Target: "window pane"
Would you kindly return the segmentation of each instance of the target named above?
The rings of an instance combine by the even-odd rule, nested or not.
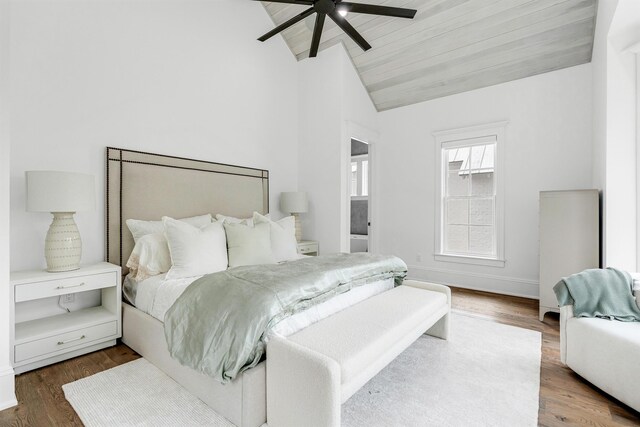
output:
[[[481,169],[483,157],[484,157],[486,145],[479,145],[471,147],[471,156],[470,167],[471,171]]]
[[[469,157],[470,149],[469,147],[460,147],[462,148],[446,149],[446,157],[448,164],[448,171],[458,171],[463,169],[468,170],[469,163],[468,161]]]
[[[480,173],[472,174],[472,196],[482,196],[491,195],[491,196],[495,194],[494,183],[494,175],[491,171],[490,173]]]
[[[469,224],[476,225],[494,225],[494,202],[493,198],[475,198],[469,200]]]
[[[357,196],[358,194],[358,167],[357,162],[351,162],[351,196]]]
[[[469,249],[469,227],[462,225],[449,225],[445,227],[445,251],[451,253],[467,253]]]
[[[460,172],[449,172],[446,187],[448,196],[465,196],[469,195],[469,183],[468,174],[463,174]]]
[[[494,156],[494,152],[495,143],[490,143],[492,144],[478,145],[471,147],[471,154],[470,167],[471,171],[476,173],[487,172],[493,172],[495,160]]]
[[[494,244],[493,240],[494,236],[494,226],[469,226],[469,252],[471,253],[483,255],[492,255],[494,250],[493,251]]]
[[[465,199],[451,199],[447,201],[447,224],[452,224],[465,225],[469,224],[469,200]]]
[[[362,196],[368,196],[368,175],[369,169],[368,164],[368,160],[363,160],[362,163]]]

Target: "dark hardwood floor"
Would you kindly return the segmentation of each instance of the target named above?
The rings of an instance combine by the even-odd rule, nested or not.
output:
[[[539,424],[543,426],[640,426],[640,414],[606,395],[561,364],[559,360],[559,320],[557,314],[548,314],[543,322],[538,322],[538,302],[533,300],[453,288],[453,309],[458,312],[541,332],[543,341],[542,348]],[[124,345],[120,345],[20,375],[16,377],[16,390],[19,406],[0,412],[0,426],[82,426],[80,420],[65,399],[61,386],[73,381],[136,359],[138,355]]]

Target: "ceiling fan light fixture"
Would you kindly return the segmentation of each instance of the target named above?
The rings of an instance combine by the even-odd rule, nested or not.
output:
[[[413,9],[358,3],[340,0],[268,0],[272,2],[308,6],[308,9],[286,21],[257,39],[263,42],[303,20],[312,32],[312,39],[308,57],[315,57],[318,51],[326,18],[330,19],[364,51],[370,50],[371,46],[362,36],[345,18],[348,12],[373,15],[413,19],[418,10]],[[311,26],[314,13],[315,17],[312,31]]]

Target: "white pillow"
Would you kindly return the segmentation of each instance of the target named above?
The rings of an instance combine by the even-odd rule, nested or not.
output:
[[[172,267],[168,272],[166,278],[173,279],[197,276],[227,270],[227,255],[224,229],[221,222],[214,222],[201,228],[196,227],[184,222],[167,217],[163,217],[165,236],[167,240],[172,262]]]
[[[131,219],[127,219],[126,223],[133,236],[135,242],[145,235],[156,233],[160,234],[164,234],[164,228],[163,221],[147,221]],[[211,214],[203,215],[180,219],[178,220],[187,223],[195,227],[201,228],[211,223],[213,219]]]
[[[139,281],[160,274],[168,272],[171,267],[171,259],[168,244],[163,234],[157,233],[154,233],[143,236],[137,241],[126,265],[130,270],[130,276],[134,279]]]
[[[227,216],[220,214],[216,214],[216,220],[223,222],[237,224],[244,224],[249,226],[252,227],[254,226],[254,222],[253,218],[239,218],[228,216]],[[271,216],[267,213],[264,217],[268,218]]]
[[[257,224],[253,227],[243,224],[237,224],[226,222],[223,222],[227,238],[228,253],[229,259],[229,267],[234,267],[247,265],[272,264],[276,262],[271,248],[270,231],[270,225],[265,223]]]
[[[634,277],[633,282],[633,291],[639,310],[640,308],[640,279]]]
[[[254,211],[253,218],[253,222],[257,225],[263,223],[269,224],[270,230],[271,248],[276,261],[277,262],[287,261],[299,258],[297,251],[297,240],[295,234],[295,218],[292,216],[286,217],[276,222]]]

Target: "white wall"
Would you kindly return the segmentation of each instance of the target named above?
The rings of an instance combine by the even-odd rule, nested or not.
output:
[[[380,162],[378,166],[380,219],[380,251],[398,255],[410,265],[410,276],[459,286],[532,297],[537,297],[539,272],[538,251],[538,191],[587,188],[592,186],[591,119],[592,112],[591,65],[579,66],[380,113],[381,142],[378,151]],[[506,266],[502,268],[467,265],[434,261],[435,201],[435,152],[433,132],[499,121],[508,120],[506,137],[505,206],[505,250]],[[419,253],[423,261],[416,261]]]
[[[44,237],[50,221],[50,214],[25,213],[24,171],[35,169],[65,170],[91,173],[96,176],[98,205],[95,212],[82,212],[75,215],[84,244],[83,263],[104,260],[104,204],[105,146],[112,146],[269,169],[271,208],[278,215],[279,192],[297,190],[297,63],[280,36],[261,44],[255,38],[274,26],[260,2],[234,0],[126,2],[69,0],[62,2],[38,1],[14,2],[11,14],[11,94],[15,102],[12,106],[11,181],[11,269],[39,268],[44,266],[43,253]]]
[[[605,266],[606,252],[606,247],[605,243],[607,238],[606,227],[607,216],[605,207],[607,202],[606,185],[606,174],[607,152],[606,148],[607,134],[607,59],[608,33],[618,0],[599,1],[598,6],[596,26],[594,36],[594,43],[592,56],[593,88],[593,114],[592,133],[593,153],[592,186],[601,191],[601,264]]]
[[[309,59],[299,62],[298,86],[299,116],[299,150],[298,154],[299,180],[299,190],[309,192],[309,212],[301,215],[303,238],[319,241],[321,254],[340,251],[340,205],[341,201],[340,148],[342,108],[341,100],[343,84],[340,62],[340,47],[336,46],[322,52],[314,59]]]
[[[9,54],[9,22],[10,6],[8,1],[0,0],[0,410],[4,409],[17,404],[14,392],[14,377],[13,370],[10,364],[10,299],[9,276],[10,266],[9,223],[10,137],[8,86],[9,82],[8,68]]]
[[[626,51],[630,44],[637,41],[640,30],[640,3],[635,0],[611,0],[599,2],[592,63],[593,71],[593,146],[594,154],[593,185],[602,190],[603,214],[602,220],[603,264],[633,271],[637,270],[638,220],[637,210],[636,101],[636,59],[633,53]]]
[[[629,52],[623,53],[611,44],[608,52],[607,118],[606,189],[606,202],[605,207],[606,215],[605,266],[611,266],[631,271],[636,271],[637,209],[636,171],[637,167],[636,150],[636,66],[635,55]]]
[[[609,29],[619,0],[598,1],[597,18],[594,39],[594,44],[591,63],[593,72],[593,171],[592,179],[594,188],[604,190],[606,183],[606,117],[607,81],[607,53]]]
[[[302,215],[303,237],[319,241],[322,254],[349,250],[349,225],[347,211],[350,201],[347,192],[347,165],[349,161],[351,133],[355,127],[376,133],[378,115],[343,45],[339,44],[320,53],[317,58],[304,60],[299,63],[299,182],[299,189],[310,193],[310,212]]]

